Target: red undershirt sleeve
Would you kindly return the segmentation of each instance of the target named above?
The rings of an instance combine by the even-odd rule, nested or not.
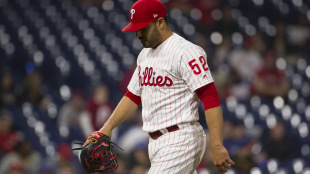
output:
[[[203,102],[204,106],[204,110],[205,110],[219,106],[220,106],[220,103],[219,96],[215,87],[214,83],[212,82],[200,88],[195,91],[196,94],[200,99]]]
[[[128,90],[125,95],[127,97],[130,99],[139,106],[141,103],[141,97],[139,96],[137,96],[132,93]]]

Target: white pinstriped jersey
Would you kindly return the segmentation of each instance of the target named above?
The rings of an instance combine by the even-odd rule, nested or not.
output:
[[[132,93],[141,97],[142,105],[143,130],[147,132],[153,132],[177,124],[196,121],[199,119],[198,110],[199,99],[194,91],[199,88],[214,81],[211,74],[206,61],[207,56],[204,50],[200,47],[192,43],[175,33],[172,35],[155,49],[149,48],[144,48],[140,53],[137,60],[137,67],[128,86],[128,90]]]

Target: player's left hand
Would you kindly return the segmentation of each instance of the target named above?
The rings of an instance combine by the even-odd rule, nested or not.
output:
[[[231,166],[235,164],[230,158],[230,157],[227,150],[226,149],[223,145],[219,145],[221,146],[212,147],[212,159],[214,164],[218,171],[219,172],[227,172],[231,167]]]

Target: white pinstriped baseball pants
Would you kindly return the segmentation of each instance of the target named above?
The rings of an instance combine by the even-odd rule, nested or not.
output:
[[[180,129],[176,131],[164,133],[164,134],[155,140],[150,138],[148,148],[149,157],[151,162],[151,167],[148,174],[197,174],[196,169],[202,158],[204,154],[206,146],[206,136],[202,127],[198,122],[192,124],[188,123],[182,124],[178,124]]]

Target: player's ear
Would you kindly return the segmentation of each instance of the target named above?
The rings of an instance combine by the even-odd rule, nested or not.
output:
[[[165,26],[165,22],[164,18],[160,17],[157,21],[156,24],[157,28],[161,30],[163,30]]]

